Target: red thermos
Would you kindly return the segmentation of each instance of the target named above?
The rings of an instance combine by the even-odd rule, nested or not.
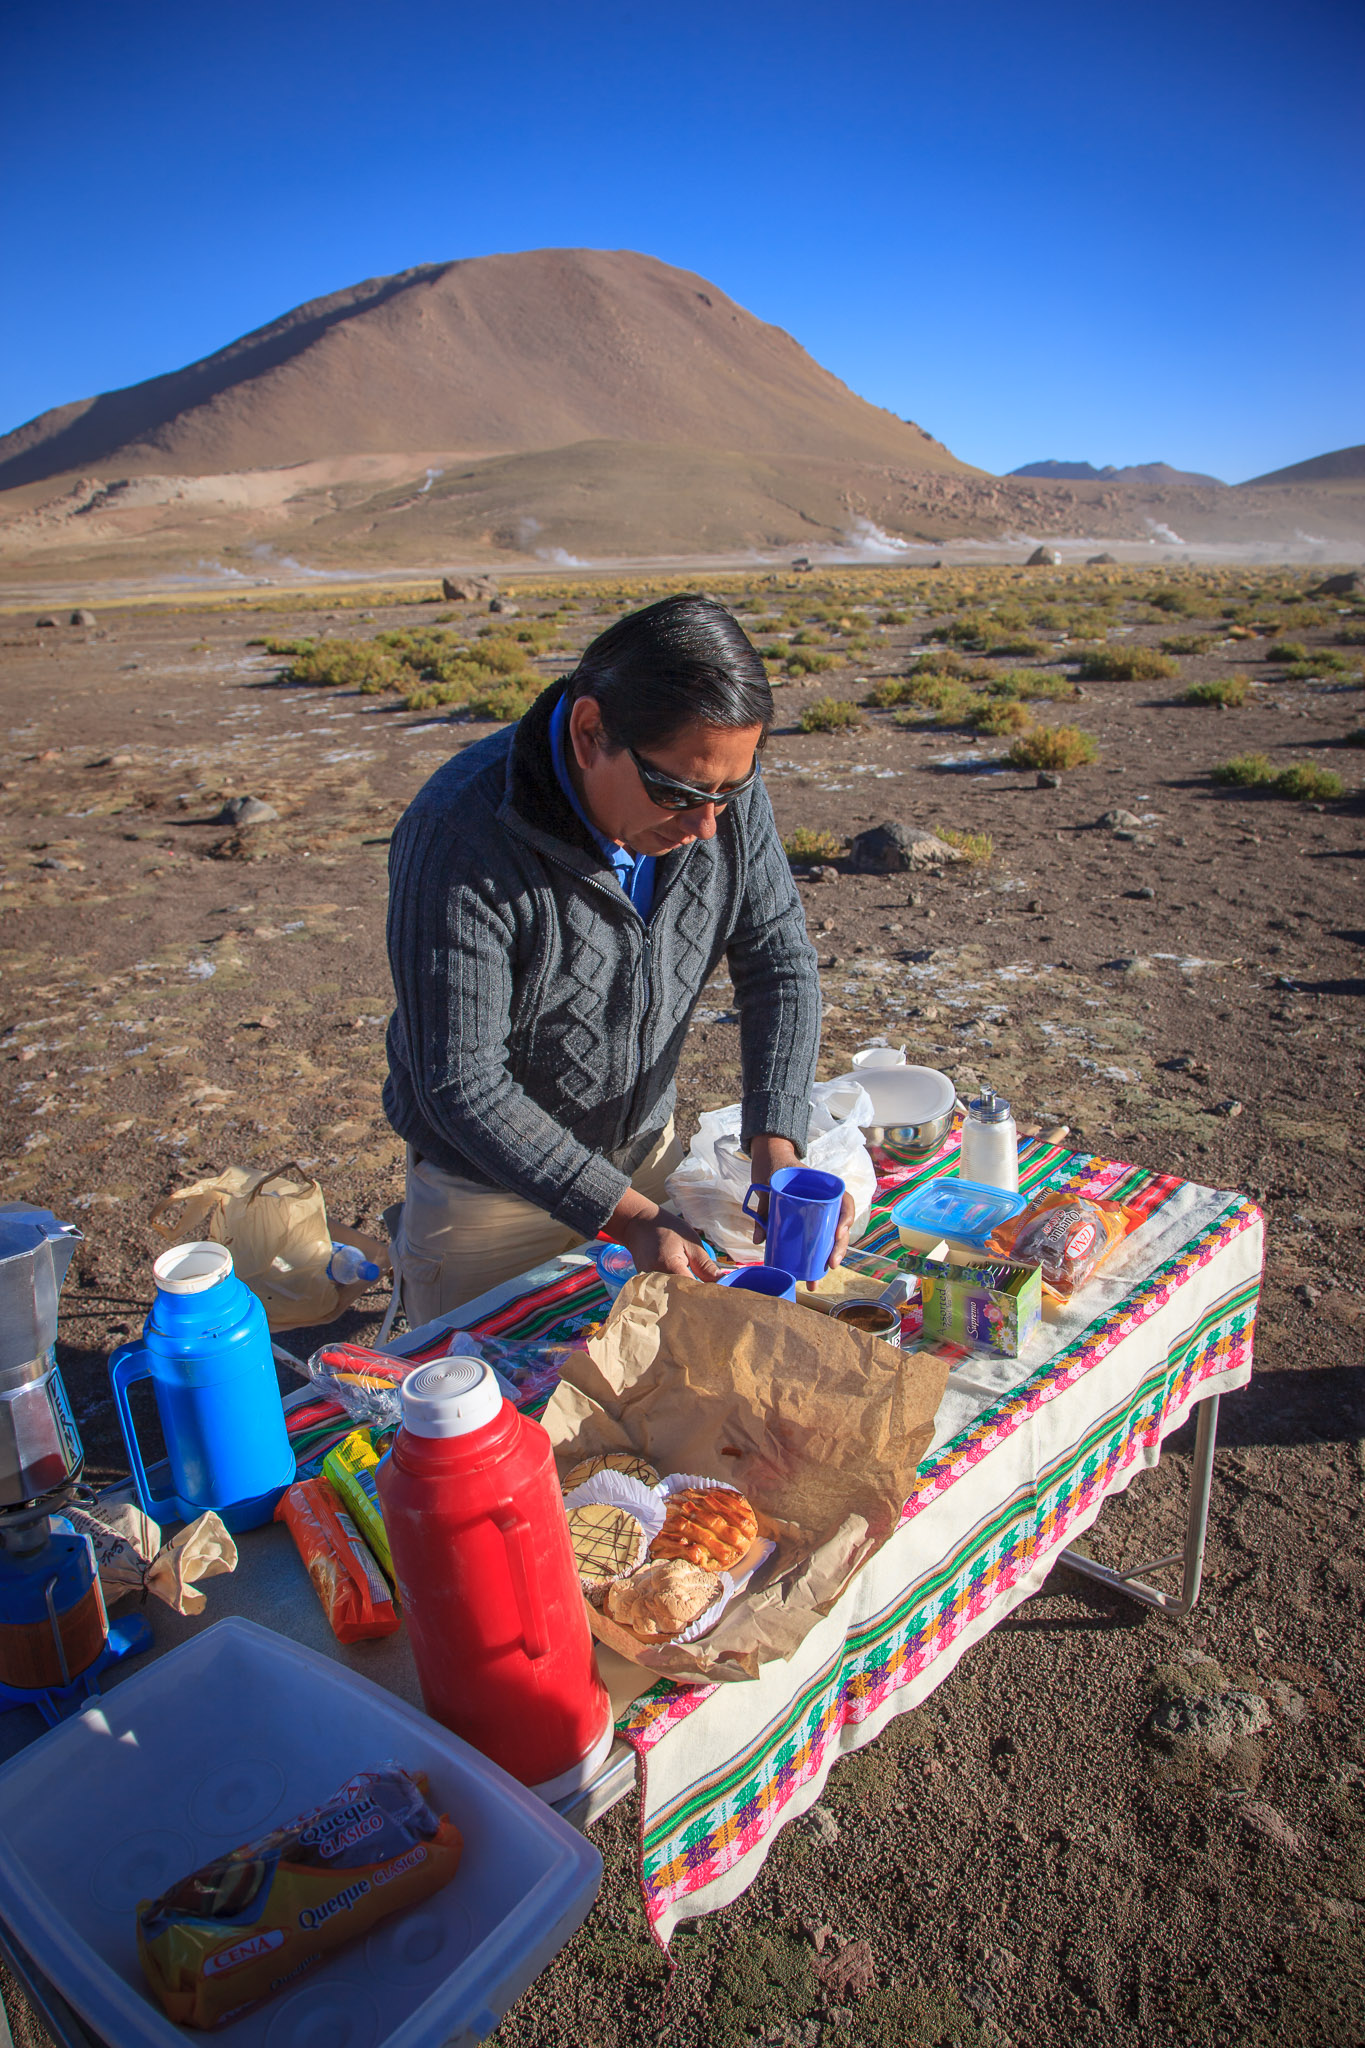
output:
[[[597,1668],[549,1437],[501,1396],[493,1371],[480,1360],[456,1355],[417,1369],[401,1385],[402,1425],[375,1480],[426,1711],[544,1798],[562,1798],[595,1776],[614,1740],[610,1703]]]

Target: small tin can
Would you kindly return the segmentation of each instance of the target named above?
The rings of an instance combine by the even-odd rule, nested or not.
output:
[[[898,1309],[881,1305],[877,1300],[854,1298],[840,1303],[830,1311],[831,1320],[838,1321],[867,1335],[873,1336],[898,1348],[901,1344],[901,1315]]]

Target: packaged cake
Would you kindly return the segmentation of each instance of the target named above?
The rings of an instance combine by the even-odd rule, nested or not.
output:
[[[136,1915],[139,1953],[146,1980],[172,2022],[205,2030],[224,2025],[296,1980],[338,1947],[361,1937],[383,1919],[430,1896],[456,1875],[464,1843],[459,1829],[430,1805],[426,1779],[389,1764],[352,1778],[322,1805],[189,1873],[157,1899],[141,1902]]]

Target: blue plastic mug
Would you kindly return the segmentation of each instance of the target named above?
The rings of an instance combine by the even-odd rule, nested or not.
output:
[[[835,1175],[806,1167],[785,1167],[773,1174],[770,1184],[751,1184],[743,1202],[744,1213],[758,1220],[751,1202],[764,1193],[770,1195],[764,1248],[768,1262],[809,1285],[820,1277],[827,1267],[839,1222],[845,1190],[843,1181]]]
[[[719,1284],[734,1289],[753,1292],[776,1299],[795,1302],[796,1279],[793,1274],[773,1265],[755,1264],[734,1269],[721,1277]]]
[[[109,1360],[110,1380],[139,1505],[154,1521],[188,1521],[211,1509],[236,1533],[269,1522],[280,1494],[296,1477],[296,1467],[279,1392],[268,1324],[262,1303],[235,1274],[230,1251],[222,1244],[194,1241],[161,1253],[152,1268],[159,1289],[140,1342],[120,1348]],[[128,1388],[146,1377],[152,1380],[169,1462],[172,1491],[153,1497],[129,1405]]]

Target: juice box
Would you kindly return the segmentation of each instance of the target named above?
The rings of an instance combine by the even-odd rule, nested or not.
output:
[[[1005,1260],[986,1260],[964,1265],[918,1253],[904,1263],[920,1280],[924,1338],[963,1344],[988,1346],[1008,1356],[1017,1356],[1042,1315],[1041,1267]]]

